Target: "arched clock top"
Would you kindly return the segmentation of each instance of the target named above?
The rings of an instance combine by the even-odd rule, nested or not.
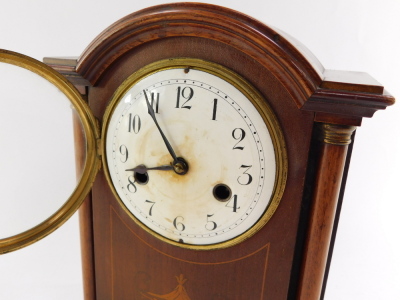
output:
[[[213,5],[194,3],[176,3],[151,7],[129,15],[116,22],[98,35],[86,49],[78,60],[76,69],[78,73],[93,85],[100,79],[104,71],[108,68],[120,57],[126,53],[144,44],[166,38],[181,37],[196,37],[213,40],[234,47],[250,57],[267,69],[282,83],[292,96],[298,107],[302,107],[304,103],[314,92],[321,83],[324,69],[315,57],[307,50],[297,42],[292,43],[281,33],[248,16],[233,10]]]
[[[180,37],[206,39],[221,43],[237,50],[255,61],[271,73],[290,95],[298,109],[315,112],[315,121],[354,126],[360,126],[363,117],[372,117],[377,110],[382,110],[394,103],[394,98],[384,90],[383,86],[366,73],[356,72],[325,70],[311,52],[290,36],[239,12],[214,5],[195,3],[175,3],[151,7],[131,14],[117,21],[97,36],[78,59],[45,59],[46,63],[65,75],[78,86],[96,85],[104,73],[123,56],[146,44],[167,39]]]

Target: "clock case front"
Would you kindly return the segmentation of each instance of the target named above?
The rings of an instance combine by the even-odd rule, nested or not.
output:
[[[297,42],[245,15],[225,8],[205,4],[181,3],[152,7],[130,15],[113,24],[96,38],[78,59],[45,58],[45,63],[61,73],[73,83],[87,102],[96,118],[102,123],[105,110],[115,91],[131,74],[156,61],[185,57],[204,60],[223,66],[240,75],[258,90],[273,111],[281,127],[287,148],[288,168],[286,187],[277,210],[267,224],[252,237],[234,246],[223,249],[202,251],[187,249],[168,244],[145,231],[128,215],[107,184],[104,168],[99,171],[89,195],[80,209],[80,218],[85,289],[85,299],[178,299],[179,295],[185,299],[318,299],[322,297],[340,209],[351,151],[351,143],[355,126],[360,126],[363,117],[371,117],[376,110],[384,109],[395,100],[384,91],[383,87],[366,74],[325,70],[313,56]],[[75,131],[77,144],[83,139],[79,132]],[[77,159],[78,168],[83,164]]]

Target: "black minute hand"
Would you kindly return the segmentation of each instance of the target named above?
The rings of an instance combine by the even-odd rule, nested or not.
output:
[[[177,163],[178,161],[178,159],[171,145],[164,134],[158,123],[156,119],[155,113],[149,101],[145,90],[143,90],[148,109],[148,113],[152,118],[156,125],[168,150],[173,159],[173,164]]]

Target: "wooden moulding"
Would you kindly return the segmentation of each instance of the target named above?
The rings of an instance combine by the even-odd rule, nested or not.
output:
[[[82,95],[86,94],[85,87],[90,86],[89,82],[76,72],[76,68],[78,59],[78,57],[44,57],[43,62],[65,76],[80,92]]]
[[[96,84],[106,70],[117,60],[128,52],[144,44],[167,38],[182,37],[193,37],[217,41],[239,50],[253,59],[266,68],[272,71],[279,81],[283,82],[295,100],[297,106],[301,107],[321,82],[323,69],[320,63],[307,50],[301,51],[293,46],[291,42],[280,33],[255,20],[236,11],[212,5],[195,3],[175,3],[151,7],[131,14],[113,24],[99,35],[86,49],[78,60],[77,65],[77,72],[92,84]]]
[[[315,112],[315,121],[336,124],[355,126],[361,126],[362,117],[372,117],[377,110],[384,110],[388,106],[394,104],[395,100],[391,95],[384,90],[384,87],[369,75],[361,72],[324,70],[324,79],[320,85],[306,102],[301,109]]]
[[[383,86],[366,73],[342,71],[325,70],[316,58],[302,45],[284,33],[271,28],[247,16],[232,10],[212,5],[195,3],[175,3],[151,7],[131,14],[114,23],[95,38],[79,58],[45,58],[45,62],[62,73],[73,83],[77,85],[95,86],[102,75],[113,63],[125,54],[142,45],[165,38],[182,37],[195,37],[214,40],[238,49],[271,71],[288,90],[299,109],[316,112],[316,122],[330,122],[334,124],[355,125],[359,126],[363,117],[372,117],[375,111],[384,109],[394,103],[394,98],[384,90]]]

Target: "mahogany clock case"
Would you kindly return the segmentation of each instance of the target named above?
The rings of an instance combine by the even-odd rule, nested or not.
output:
[[[188,279],[185,285],[186,293],[206,300],[217,297],[258,299],[281,299],[292,298],[297,294],[302,299],[317,299],[322,291],[324,272],[335,210],[347,149],[354,126],[360,125],[362,117],[371,117],[375,111],[393,103],[393,97],[383,93],[383,87],[366,75],[346,76],[343,82],[343,72],[326,72],[316,59],[301,48],[297,49],[281,34],[252,19],[233,11],[215,6],[186,3],[160,6],[146,9],[128,16],[113,24],[93,41],[70,70],[63,68],[63,60],[46,60],[47,63],[60,70],[85,93],[93,113],[101,122],[106,108],[115,91],[131,74],[156,61],[185,57],[205,60],[224,66],[246,79],[258,90],[271,107],[281,127],[286,144],[288,163],[287,186],[277,210],[269,222],[251,238],[237,245],[224,249],[200,252],[169,245],[142,230],[114,197],[107,184],[102,169],[98,175],[91,192],[92,201],[86,203],[82,225],[87,234],[93,233],[93,243],[87,243],[89,271],[86,282],[98,299],[133,297],[153,293],[163,294],[174,288],[176,278]],[[320,155],[316,149],[319,142],[316,122],[329,124],[322,129],[329,135]],[[331,140],[331,131],[348,137]],[[128,284],[133,275],[138,285]],[[317,246],[319,234],[324,243]],[[320,232],[318,225],[328,228]],[[248,282],[244,286],[238,283]],[[319,217],[322,212],[326,217]],[[310,285],[305,282],[316,282]]]
[[[163,293],[174,288],[176,284],[175,276],[183,274],[188,281],[185,285],[188,294],[204,299],[212,299],[218,295],[230,298],[241,298],[256,299],[264,293],[268,293],[271,300],[282,298],[288,289],[297,231],[298,217],[302,195],[308,154],[313,123],[313,113],[299,112],[291,96],[271,72],[244,52],[245,45],[234,47],[208,37],[215,32],[209,33],[203,28],[187,26],[193,33],[180,37],[180,26],[163,31],[157,23],[155,29],[140,38],[146,41],[121,55],[102,74],[94,73],[94,77],[100,77],[89,91],[89,104],[96,117],[101,120],[109,100],[115,91],[128,76],[148,64],[159,60],[177,57],[190,57],[218,63],[232,70],[248,80],[258,89],[269,102],[282,128],[287,144],[289,168],[286,185],[292,188],[286,190],[277,211],[267,225],[250,239],[233,247],[221,250],[198,252],[169,245],[155,238],[139,228],[126,213],[112,194],[101,171],[92,188],[93,229],[94,233],[96,293],[98,299],[137,297],[136,293],[144,292],[128,283],[132,276],[140,278],[140,274],[144,273],[151,278],[147,292]],[[233,283],[247,282],[251,280],[246,286]],[[273,288],[283,283],[287,287]],[[113,47],[127,48],[118,44]],[[290,130],[286,124],[293,124]],[[158,38],[164,36],[172,35],[168,38]],[[265,284],[265,278],[271,278]],[[112,278],[106,274],[113,274]]]
[[[76,71],[64,73],[79,89],[84,96],[88,98],[90,106],[97,118],[101,121],[108,102],[116,88],[131,74],[142,67],[156,60],[174,57],[193,57],[215,62],[227,67],[249,80],[263,95],[273,109],[282,127],[287,143],[289,169],[288,178],[291,188],[287,190],[276,213],[269,223],[257,234],[247,241],[230,249],[198,253],[164,244],[142,231],[120,207],[108,188],[101,171],[98,175],[92,191],[93,202],[94,230],[95,246],[96,274],[92,274],[98,281],[97,295],[108,295],[112,294],[118,298],[118,293],[132,294],[136,292],[128,289],[130,272],[135,269],[137,282],[143,281],[142,274],[150,275],[146,292],[163,293],[174,288],[177,284],[176,277],[182,273],[187,280],[184,285],[188,295],[201,295],[201,297],[231,297],[230,293],[222,296],[220,289],[212,288],[208,291],[197,291],[190,282],[205,280],[201,274],[214,275],[215,279],[224,274],[234,274],[237,268],[248,268],[255,278],[236,278],[237,282],[241,280],[250,281],[261,290],[242,289],[243,295],[256,298],[264,291],[268,291],[268,298],[283,297],[293,280],[293,268],[299,268],[293,261],[294,257],[297,229],[304,192],[302,185],[306,184],[307,165],[314,160],[308,160],[308,155],[312,149],[311,141],[316,113],[311,109],[306,110],[298,109],[316,86],[321,86],[322,68],[306,64],[299,67],[305,70],[308,83],[299,83],[301,92],[292,90],[285,78],[277,76],[279,67],[271,68],[277,62],[263,63],[257,62],[251,45],[247,44],[249,49],[242,47],[242,40],[235,45],[228,43],[222,37],[227,38],[227,32],[216,31],[222,36],[209,38],[214,33],[213,29],[208,32],[200,30],[203,24],[199,21],[198,27],[191,25],[185,36],[178,36],[177,30],[163,29],[156,24],[154,30],[145,29],[143,33],[144,41],[135,46],[127,30],[124,42],[115,41],[112,46],[121,50],[112,52],[108,58],[101,53],[107,53],[100,43],[94,42],[94,46],[81,57]],[[290,51],[291,44],[279,35],[270,34],[271,41]],[[85,55],[93,50],[93,54],[98,54],[96,63],[85,62]],[[278,292],[272,288],[275,282],[280,282],[285,287]],[[149,257],[148,263],[141,264],[139,257]],[[48,64],[58,67],[54,60],[47,60]],[[102,263],[102,257],[111,258],[106,264]],[[135,249],[137,255],[132,258],[131,249]],[[111,272],[113,276],[109,277],[103,275]],[[160,271],[160,265],[168,266]],[[253,26],[257,23],[247,19]],[[83,68],[89,64],[87,73]],[[242,37],[233,37],[234,42]],[[230,288],[220,287],[224,291]],[[124,20],[129,24],[129,17]],[[162,280],[164,287],[159,286]],[[281,111],[285,106],[285,114]],[[260,265],[260,261],[266,262]]]

